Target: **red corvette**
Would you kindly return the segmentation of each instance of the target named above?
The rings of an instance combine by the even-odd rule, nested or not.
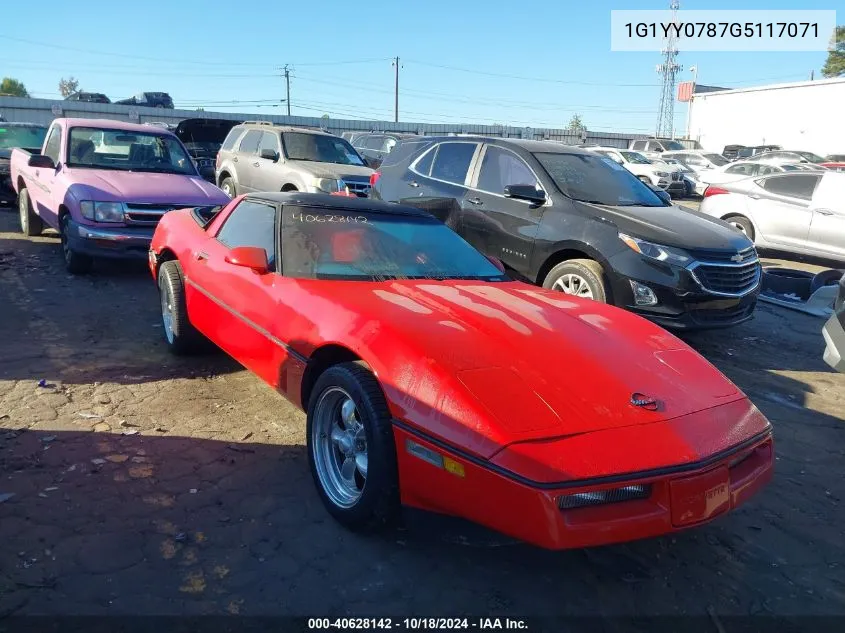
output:
[[[240,196],[222,209],[188,209],[167,213],[156,229],[148,260],[160,291],[164,331],[173,353],[189,353],[206,337],[307,412],[307,452],[313,477],[329,513],[350,528],[370,527],[390,519],[402,504],[463,517],[539,546],[556,549],[590,546],[660,535],[708,522],[745,502],[772,478],[773,456],[772,426],[737,387],[685,343],[644,319],[617,308],[514,281],[442,223],[420,210],[363,199],[294,193]]]

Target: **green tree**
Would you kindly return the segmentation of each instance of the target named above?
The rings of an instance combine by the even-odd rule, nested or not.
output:
[[[0,84],[0,95],[5,96],[28,97],[30,96],[23,83],[18,80],[9,77],[5,77]]]
[[[845,25],[837,26],[831,42],[831,49],[828,54],[826,62],[822,69],[822,76],[830,78],[845,75]]]
[[[586,131],[587,127],[582,120],[579,114],[574,114],[570,120],[568,124],[568,129],[573,130],[580,133]]]
[[[75,93],[79,90],[79,82],[76,78],[71,76],[67,78],[61,78],[59,84],[59,92],[63,97],[67,97]]]
[[[326,120],[330,119],[330,116],[328,114],[324,113],[321,117],[321,119]]]

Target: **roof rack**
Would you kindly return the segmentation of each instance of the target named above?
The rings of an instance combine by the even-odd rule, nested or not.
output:
[[[248,124],[267,125],[274,125],[274,123],[270,121],[262,121],[256,120],[254,121],[244,121],[243,124]]]

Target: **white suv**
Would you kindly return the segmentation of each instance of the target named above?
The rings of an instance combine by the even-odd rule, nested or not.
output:
[[[686,192],[683,175],[679,168],[666,164],[654,164],[644,155],[636,151],[620,149],[612,147],[584,147],[589,151],[603,155],[623,166],[642,181],[665,190],[672,196],[683,196]]]

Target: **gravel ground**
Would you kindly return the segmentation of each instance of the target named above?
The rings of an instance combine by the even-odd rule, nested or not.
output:
[[[845,614],[845,550],[843,544],[845,375],[833,374],[822,361],[821,320],[761,303],[754,321],[729,330],[690,335],[685,338],[744,389],[775,425],[777,460],[774,483],[746,506],[708,526],[671,537],[603,548],[550,553],[519,544],[505,545],[457,522],[411,515],[404,528],[365,537],[342,530],[323,510],[308,474],[304,445],[304,415],[222,354],[174,361],[162,342],[156,289],[142,265],[75,279],[63,271],[56,237],[27,239],[18,234],[15,213],[0,212],[0,614],[91,614],[406,615],[717,614]]]

